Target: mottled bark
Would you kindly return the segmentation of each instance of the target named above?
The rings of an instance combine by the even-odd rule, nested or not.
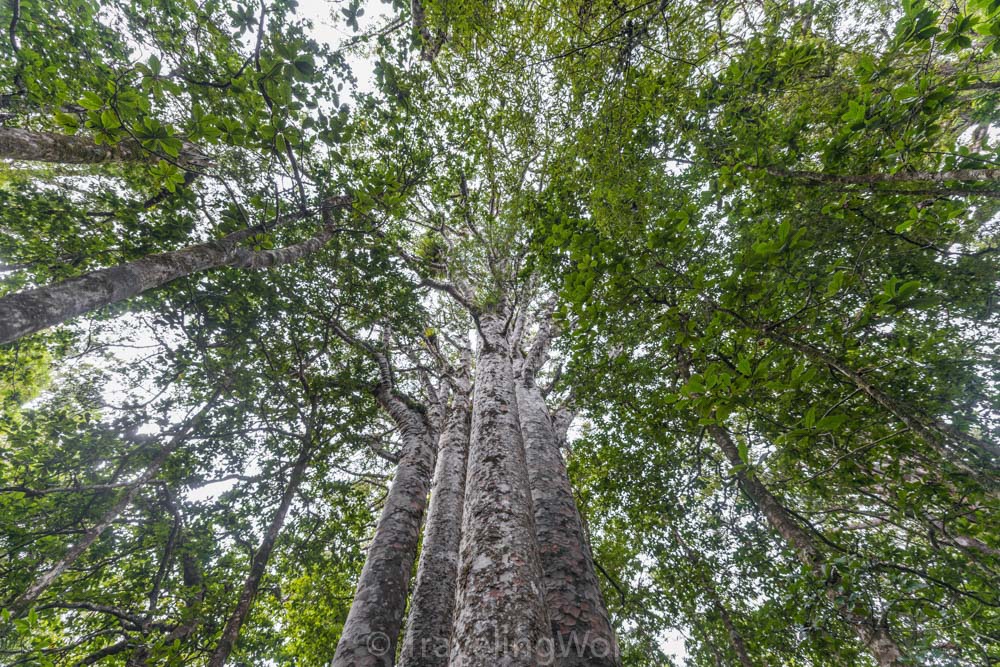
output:
[[[218,643],[209,660],[208,667],[223,667],[237,642],[241,628],[250,612],[261,581],[266,571],[267,565],[290,506],[301,483],[313,449],[308,436],[292,469],[278,506],[252,559],[250,570],[244,582],[237,605],[229,617]]]
[[[139,141],[128,138],[114,144],[97,144],[92,137],[81,135],[70,135],[48,132],[37,132],[20,128],[0,127],[0,159],[68,164],[95,164],[113,162],[154,162],[160,159],[160,155],[143,148]],[[186,144],[176,161],[182,165],[207,165],[209,160],[192,145]]]
[[[435,437],[425,415],[393,391],[387,380],[391,374],[386,366],[377,394],[379,401],[399,428],[402,441],[401,457],[372,540],[349,613],[331,667],[390,667],[394,662],[397,642],[404,616],[408,585],[416,555],[420,529],[426,504],[435,456]],[[380,366],[387,365],[383,357]]]
[[[554,665],[562,667],[619,667],[621,663],[618,647],[598,581],[580,513],[576,505],[559,443],[540,389],[522,379],[517,385],[518,412],[523,436],[534,511],[534,520],[542,567],[546,603],[550,619],[555,651]]]
[[[443,31],[439,31],[432,33],[426,22],[426,15],[422,0],[411,0],[411,17],[413,29],[419,34],[423,42],[421,50],[421,59],[427,62],[431,62],[435,59],[446,39],[446,35]]]
[[[551,654],[549,624],[545,608],[541,568],[535,534],[528,475],[517,410],[511,352],[505,329],[507,318],[494,311],[479,314],[478,321],[481,342],[477,357],[469,458],[458,581],[457,605],[450,665],[454,667],[534,667]]]
[[[423,543],[399,665],[403,667],[448,667],[455,599],[469,441],[470,413],[467,394],[456,394],[439,445],[430,502]]]
[[[19,596],[7,608],[12,618],[17,618],[23,615],[37,598],[44,593],[112,524],[132,503],[143,486],[152,480],[174,451],[190,438],[194,430],[212,407],[221,392],[217,390],[210,400],[191,418],[182,427],[166,444],[138,477],[129,484],[119,500],[103,515],[99,521],[85,532],[81,538],[72,545],[58,562],[40,576]]]
[[[62,322],[81,314],[131,298],[177,279],[203,271],[226,266],[255,269],[272,267],[296,261],[318,249],[330,239],[337,231],[327,224],[319,233],[304,242],[273,250],[255,252],[242,247],[240,243],[260,230],[256,229],[236,231],[219,240],[187,247],[180,250],[152,255],[113,267],[101,269],[51,285],[12,294],[0,298],[0,344],[5,344]]]
[[[710,425],[708,429],[713,439],[731,465],[740,486],[750,499],[756,504],[772,527],[789,545],[804,564],[812,569],[825,583],[828,597],[844,620],[853,628],[856,634],[881,667],[903,667],[902,654],[884,623],[877,620],[867,611],[858,612],[858,604],[851,600],[850,592],[845,590],[836,571],[824,573],[825,557],[815,544],[811,535],[805,530],[746,466],[728,432],[720,426]]]

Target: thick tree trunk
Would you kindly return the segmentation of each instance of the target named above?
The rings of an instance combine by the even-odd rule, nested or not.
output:
[[[378,389],[378,399],[400,429],[403,444],[401,458],[374,535],[349,613],[331,667],[390,667],[394,662],[397,642],[404,616],[408,585],[416,555],[422,518],[426,505],[435,455],[435,439],[426,417],[393,392],[390,385],[384,382]]]
[[[400,660],[401,667],[448,667],[455,602],[456,583],[465,490],[467,456],[469,444],[470,412],[467,395],[458,394],[454,398],[448,421],[441,436],[422,548]]]
[[[190,438],[195,428],[214,405],[221,391],[217,391],[201,409],[183,425],[180,431],[169,440],[138,478],[129,484],[121,497],[64,555],[55,565],[41,575],[18,597],[7,608],[12,618],[17,618],[23,615],[36,600],[93,544],[132,503],[143,486],[152,480],[174,451]]]
[[[455,667],[534,667],[551,655],[549,624],[545,608],[541,568],[535,534],[527,467],[518,418],[510,347],[505,332],[506,318],[494,311],[479,315],[481,342],[477,357],[469,458],[458,581],[457,606],[450,666]]]
[[[226,266],[256,269],[272,267],[296,261],[320,248],[334,235],[335,230],[328,224],[320,233],[301,243],[274,250],[254,252],[242,247],[238,244],[259,231],[255,229],[235,232],[219,240],[191,246],[175,251],[152,255],[117,266],[101,269],[48,286],[0,297],[0,344],[5,344],[87,312],[125,300],[180,278],[210,269]]]
[[[0,127],[0,159],[67,164],[94,164],[114,162],[155,162],[160,159],[159,155],[143,148],[139,142],[133,139],[125,139],[113,145],[99,145],[89,136],[30,131],[20,128]],[[192,145],[187,144],[177,159],[178,164],[203,165],[208,163],[206,157],[197,152]]]
[[[223,667],[232,651],[239,636],[241,628],[249,614],[278,536],[283,525],[289,508],[298,490],[313,450],[312,445],[308,436],[291,472],[277,509],[270,522],[261,542],[253,556],[249,573],[244,583],[239,600],[228,620],[218,643],[209,661],[209,667]]]
[[[747,495],[761,510],[770,524],[785,540],[804,564],[812,569],[826,584],[828,598],[835,606],[843,619],[850,625],[881,667],[903,667],[902,654],[885,625],[875,619],[867,612],[858,613],[856,603],[852,602],[848,591],[838,589],[841,582],[835,571],[831,574],[824,574],[825,557],[815,544],[811,535],[804,530],[792,516],[746,466],[728,432],[719,426],[711,424],[708,429],[715,442],[733,468],[740,486]]]
[[[518,412],[523,436],[534,511],[534,520],[542,567],[546,601],[555,648],[555,665],[562,667],[620,667],[621,661],[617,644],[597,578],[583,523],[574,499],[565,464],[541,390],[532,381],[528,387],[523,381],[517,383]]]

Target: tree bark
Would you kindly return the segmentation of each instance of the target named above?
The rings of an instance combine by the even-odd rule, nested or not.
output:
[[[843,619],[847,622],[881,667],[903,667],[902,654],[884,623],[876,620],[866,611],[858,612],[856,604],[852,602],[848,590],[838,590],[840,578],[835,570],[831,573],[824,573],[825,557],[815,544],[813,539],[748,468],[740,456],[738,449],[725,429],[713,423],[708,429],[714,441],[732,466],[740,487],[764,514],[770,525],[789,544],[800,560],[823,581],[827,589],[827,597],[835,606]]]
[[[399,665],[403,667],[448,667],[455,599],[469,441],[470,411],[467,394],[456,394],[446,425],[440,439],[429,508],[424,537]]]
[[[289,508],[298,490],[313,450],[310,436],[306,436],[302,449],[292,469],[278,507],[270,522],[261,542],[253,556],[249,573],[244,583],[239,600],[228,620],[218,643],[209,660],[209,667],[223,667],[234,647],[239,635],[241,628],[249,614],[278,536],[283,525]]]
[[[174,451],[189,439],[196,427],[214,405],[222,390],[217,390],[209,400],[181,429],[160,451],[138,478],[128,485],[124,494],[63,556],[55,565],[41,575],[19,596],[7,608],[12,618],[17,618],[23,615],[37,598],[44,593],[104,532],[132,503],[143,486],[152,480]]]
[[[397,642],[404,616],[408,585],[416,555],[422,518],[426,505],[435,455],[434,435],[425,415],[393,391],[390,384],[384,380],[377,389],[377,397],[399,428],[403,443],[401,457],[371,544],[331,667],[391,667],[394,662]],[[389,377],[388,368],[383,368],[383,378]]]
[[[457,606],[450,666],[455,667],[534,667],[551,654],[549,625],[544,600],[544,593],[523,442],[518,419],[510,345],[506,335],[503,308],[479,314],[480,347],[477,356],[469,458],[458,581]]]
[[[617,643],[597,578],[590,547],[587,541],[581,516],[575,502],[566,467],[541,390],[531,380],[532,373],[526,373],[526,380],[519,381],[516,387],[518,410],[523,437],[533,505],[535,529],[540,553],[546,604],[550,620],[555,652],[553,664],[562,667],[620,667],[621,661]]]
[[[254,269],[267,268],[293,262],[317,250],[338,231],[327,223],[318,234],[303,242],[278,249],[254,252],[240,246],[239,243],[262,230],[255,228],[234,232],[219,240],[191,246],[175,251],[151,255],[125,264],[97,270],[51,285],[0,297],[0,344],[6,344],[84,313],[128,299],[177,279],[203,271],[226,266]]]
[[[111,145],[99,145],[89,136],[30,131],[22,128],[0,127],[0,159],[67,164],[95,164],[115,162],[155,162],[160,159],[159,155],[143,148],[139,141],[128,138]],[[177,162],[182,165],[206,165],[209,161],[188,143],[178,157]]]

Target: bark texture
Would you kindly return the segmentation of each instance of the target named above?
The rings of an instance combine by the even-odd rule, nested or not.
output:
[[[335,229],[327,224],[319,233],[304,242],[273,250],[254,252],[240,246],[240,242],[260,231],[256,229],[235,232],[219,240],[191,246],[175,251],[152,255],[113,267],[101,269],[51,285],[8,295],[0,298],[0,344],[6,344],[84,313],[128,299],[177,279],[203,271],[226,266],[255,269],[272,267],[296,261],[320,248],[335,234]]]
[[[455,396],[448,420],[440,439],[422,550],[399,664],[403,667],[447,667],[449,658],[458,566],[469,441],[470,413],[467,393]]]
[[[403,620],[408,586],[415,558],[435,457],[435,437],[425,415],[391,389],[391,385],[385,381],[378,387],[378,399],[400,429],[403,446],[400,461],[372,540],[349,613],[331,667],[391,667],[395,661],[396,646]]]
[[[48,132],[36,132],[20,128],[0,127],[0,158],[15,160],[68,164],[95,164],[113,162],[156,162],[160,156],[143,148],[139,141],[126,139],[112,145],[98,145],[91,137],[83,135],[70,135]],[[184,165],[208,164],[208,160],[191,145],[187,143],[177,159],[178,163]]]
[[[278,536],[284,523],[289,507],[297,492],[302,480],[312,452],[311,444],[306,442],[292,469],[278,507],[270,522],[262,540],[253,556],[250,570],[242,588],[240,597],[235,608],[229,617],[219,641],[209,661],[209,667],[223,667],[237,642],[241,628],[249,614]]]
[[[477,357],[468,469],[458,581],[457,605],[450,665],[456,667],[533,667],[543,662],[551,652],[549,624],[545,608],[541,568],[535,534],[530,489],[517,410],[511,352],[505,329],[506,317],[495,311],[479,315],[480,346]]]
[[[541,561],[546,604],[551,624],[555,653],[553,664],[563,667],[620,667],[621,661],[617,644],[597,578],[592,555],[575,501],[557,436],[540,389],[532,381],[528,387],[522,380],[517,386],[518,411],[523,436],[534,511],[534,520]]]

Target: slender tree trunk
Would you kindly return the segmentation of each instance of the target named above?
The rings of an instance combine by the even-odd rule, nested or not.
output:
[[[0,159],[67,164],[94,164],[114,162],[156,162],[160,156],[142,147],[139,141],[128,138],[112,145],[98,145],[91,136],[30,131],[20,128],[0,127]],[[177,158],[177,163],[192,165],[206,165],[209,161],[188,143]]]
[[[217,645],[209,661],[209,667],[223,667],[232,651],[239,636],[240,631],[250,612],[278,536],[283,525],[289,508],[298,490],[313,450],[310,435],[304,439],[303,447],[292,469],[278,507],[270,522],[261,542],[253,556],[249,573],[244,582],[240,597],[235,608],[229,618]]]
[[[511,352],[505,329],[506,317],[496,310],[480,314],[479,327],[481,342],[477,357],[469,459],[458,576],[457,608],[450,665],[454,667],[534,667],[551,654],[549,625],[544,600],[541,566],[536,541],[528,475],[518,417]]]
[[[349,613],[331,667],[390,667],[394,662],[397,642],[404,616],[408,585],[416,555],[422,518],[426,505],[435,455],[435,442],[431,427],[424,415],[392,391],[391,386],[384,382],[378,388],[378,399],[399,427],[403,443],[401,458],[374,535]]]
[[[706,566],[704,560],[684,543],[678,531],[674,529],[673,533],[675,542],[679,545],[702,583],[704,591],[726,630],[730,645],[739,660],[741,667],[756,667],[746,648],[746,642],[736,626],[711,576],[706,573]]]
[[[185,611],[186,619],[163,637],[158,643],[166,647],[176,641],[184,641],[192,634],[199,624],[201,619],[198,608],[204,600],[205,590],[201,568],[194,554],[189,551],[181,557],[184,588],[194,591],[192,595],[186,602],[187,607]],[[148,664],[150,657],[150,648],[145,645],[140,645],[133,651],[125,667],[143,667]]]
[[[755,667],[754,663],[751,659],[747,651],[745,642],[743,637],[734,624],[728,611],[716,594],[713,603],[714,607],[726,629],[732,649],[736,654],[741,666],[742,667]]]
[[[838,573],[824,574],[825,557],[815,544],[813,539],[748,468],[740,456],[738,449],[726,430],[716,425],[708,425],[709,432],[719,448],[732,466],[740,486],[747,495],[761,510],[770,524],[792,548],[802,562],[809,567],[824,581],[827,588],[827,596],[835,606],[843,619],[850,625],[881,667],[903,667],[902,654],[885,625],[875,619],[866,611],[858,612],[856,603],[851,601],[849,592],[837,589],[841,583]]]
[[[565,464],[541,390],[531,382],[529,387],[522,380],[516,384],[518,411],[523,436],[534,511],[534,520],[542,567],[546,601],[555,648],[555,665],[562,667],[619,667],[621,663],[618,647],[598,581],[582,520],[574,499]]]
[[[422,548],[399,664],[403,667],[448,667],[455,599],[469,440],[470,412],[468,395],[458,394],[454,398],[448,421],[441,436]]]
[[[121,497],[63,556],[55,565],[41,575],[18,597],[7,608],[12,618],[17,618],[23,615],[34,602],[77,560],[132,503],[143,486],[152,480],[174,451],[190,438],[195,428],[214,405],[221,391],[217,391],[209,400],[169,441],[160,451],[138,478],[129,485]]]
[[[182,277],[210,269],[226,266],[256,269],[272,267],[293,262],[317,250],[333,236],[336,230],[328,224],[320,233],[301,243],[274,250],[254,252],[240,246],[240,242],[261,230],[255,229],[240,230],[216,241],[191,246],[175,251],[152,255],[113,267],[101,269],[51,285],[0,297],[0,344],[6,344],[84,313],[128,299]]]

